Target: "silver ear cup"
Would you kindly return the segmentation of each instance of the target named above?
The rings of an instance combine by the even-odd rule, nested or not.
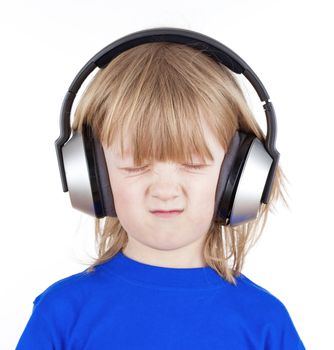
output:
[[[215,202],[215,212],[214,216],[215,220],[223,225],[228,225],[235,226],[256,219],[261,203],[261,199],[271,166],[273,160],[264,147],[261,141],[252,134],[247,134],[237,130],[231,141],[228,149],[223,160],[217,186]]]
[[[267,152],[260,140],[255,137],[252,142],[243,165],[242,170],[235,195],[230,216],[230,225],[232,226],[247,222],[256,219],[261,203],[261,199],[268,176],[273,160],[271,156]]]
[[[74,131],[72,136],[62,149],[66,179],[69,193],[72,206],[77,209],[95,217],[94,205],[89,176],[87,160],[86,159],[82,135],[78,132]]]
[[[109,176],[102,147],[94,135],[90,126],[85,124],[83,127],[82,132],[74,131],[72,138],[62,147],[65,171],[71,203],[73,207],[90,215],[99,218],[107,216],[117,217],[114,205],[113,197],[110,184]]]

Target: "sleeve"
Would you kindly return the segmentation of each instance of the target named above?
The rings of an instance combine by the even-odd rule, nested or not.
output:
[[[43,293],[35,298],[32,313],[25,327],[17,345],[15,349],[18,350],[32,350],[30,349],[39,350],[54,350],[61,349],[61,345],[59,342],[59,337],[57,334],[58,331],[55,326],[49,318],[47,304],[43,302]]]
[[[305,347],[297,331],[286,307],[280,301],[280,307],[276,314],[276,318],[275,322],[272,322],[268,329],[266,340],[265,349],[268,350],[305,350]]]

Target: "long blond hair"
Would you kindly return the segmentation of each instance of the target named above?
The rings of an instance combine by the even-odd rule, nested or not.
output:
[[[262,142],[265,137],[250,109],[234,73],[222,64],[216,62],[200,50],[181,44],[166,42],[143,43],[116,56],[105,68],[99,70],[86,88],[77,105],[72,126],[73,130],[82,130],[83,123],[90,125],[100,142],[109,146],[120,135],[122,156],[124,151],[123,140],[124,133],[130,133],[135,165],[140,166],[145,159],[184,161],[189,161],[193,150],[197,151],[201,157],[213,159],[210,151],[206,144],[201,128],[200,117],[204,112],[211,129],[225,151],[237,129],[255,134]],[[231,283],[236,284],[235,276],[240,275],[247,252],[257,241],[263,231],[269,211],[273,211],[273,206],[280,198],[288,205],[283,193],[285,176],[278,164],[268,205],[262,203],[256,220],[236,226],[222,226],[213,220],[205,238],[203,255],[205,262],[215,270],[222,277]],[[118,218],[106,217],[95,221],[95,242],[99,255],[86,271],[94,271],[94,267],[110,259],[127,245],[128,237]]]

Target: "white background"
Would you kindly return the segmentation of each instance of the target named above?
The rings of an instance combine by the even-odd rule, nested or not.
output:
[[[62,101],[70,84],[83,65],[100,50],[117,39],[135,31],[156,27],[177,27],[197,31],[221,41],[245,60],[259,77],[267,89],[276,110],[278,129],[276,146],[281,155],[280,163],[290,182],[288,186],[290,210],[279,204],[276,213],[271,215],[262,238],[248,255],[243,273],[255,282],[268,290],[284,303],[307,349],[316,350],[334,349],[333,330],[333,243],[333,147],[333,10],[329,1],[178,1],[101,1],[11,1],[0,4],[1,62],[1,144],[1,227],[0,350],[14,349],[31,313],[34,298],[55,281],[85,269],[95,254],[93,219],[71,208],[69,194],[62,191],[54,144],[59,135],[59,114]],[[245,86],[261,127],[266,131],[265,117],[259,99],[246,79]]]

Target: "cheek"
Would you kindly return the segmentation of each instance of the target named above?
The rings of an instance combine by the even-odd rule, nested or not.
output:
[[[214,183],[212,179],[207,179],[207,181],[198,183],[196,185],[196,190],[192,191],[191,199],[190,201],[192,209],[199,213],[202,218],[210,216],[213,212],[215,200],[216,185]]]
[[[118,215],[119,217],[124,215],[123,213],[130,213],[133,215],[132,210],[133,212],[133,207],[138,209],[143,206],[143,201],[138,198],[141,197],[137,193],[135,189],[129,186],[119,183],[118,185],[112,187],[113,191],[113,195],[115,207]]]
[[[202,178],[199,178],[193,185],[193,192],[196,193],[197,197],[202,198],[202,202],[208,204],[214,199],[217,185],[218,175],[218,170],[209,174],[208,174]]]
[[[113,192],[114,198],[114,202],[118,220],[127,233],[131,236],[135,236],[141,232],[141,225],[143,225],[143,219],[145,216],[143,204],[143,200],[138,199],[140,196],[135,192],[133,188],[129,189],[129,186],[123,186],[118,186],[117,189]]]
[[[211,220],[212,216],[214,212],[215,204],[215,198],[216,194],[217,184],[219,173],[219,168],[217,171],[212,173],[199,181],[195,184],[193,190],[191,195],[190,193],[191,199],[191,204],[192,210],[196,211],[197,215],[203,220]]]

